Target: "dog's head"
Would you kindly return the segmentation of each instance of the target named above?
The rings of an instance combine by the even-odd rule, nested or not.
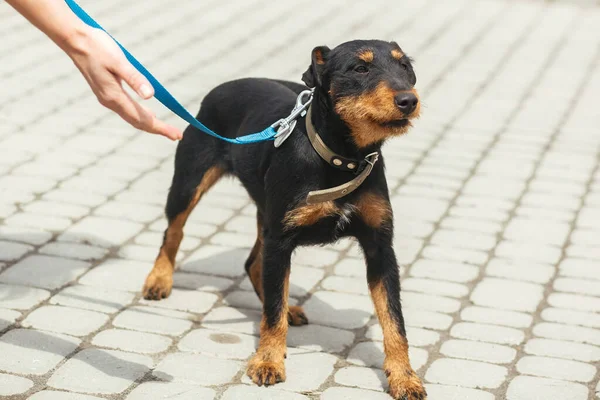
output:
[[[407,132],[411,125],[410,120],[418,117],[420,112],[419,96],[414,88],[416,77],[410,59],[404,53],[397,43],[376,40],[362,41],[357,40],[341,44],[333,49],[324,46],[316,47],[312,52],[312,60],[311,65],[301,78],[307,86],[312,87],[330,97],[335,111],[350,129],[353,141],[359,147],[364,147]]]

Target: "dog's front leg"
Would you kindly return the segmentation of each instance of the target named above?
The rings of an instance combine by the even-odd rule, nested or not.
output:
[[[290,261],[293,248],[289,248],[276,239],[265,236],[263,252],[263,263],[262,276],[264,303],[263,308],[263,314],[260,329],[260,337],[259,346],[256,353],[249,362],[247,372],[248,376],[258,385],[270,385],[286,381],[284,360],[286,356],[286,340],[288,328],[288,305]]]
[[[426,399],[427,395],[421,381],[410,365],[404,320],[401,309],[400,296],[399,271],[395,255],[391,243],[391,233],[384,231],[372,231],[359,238],[360,243],[363,248],[367,262],[367,275],[369,288],[384,335],[384,349],[385,353],[384,370],[388,378],[389,392],[394,399],[411,400],[421,400]]]

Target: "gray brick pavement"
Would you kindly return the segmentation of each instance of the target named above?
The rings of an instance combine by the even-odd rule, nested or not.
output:
[[[228,2],[182,0],[176,6],[165,0],[130,2],[81,0],[87,9],[149,66],[192,111],[205,93],[221,81],[244,76],[266,76],[298,80],[312,47],[357,38],[395,39],[415,59],[424,115],[408,136],[389,142],[384,149],[397,229],[395,247],[401,267],[404,306],[412,365],[426,383],[430,400],[591,400],[600,388],[600,114],[597,108],[600,90],[600,10],[591,1],[517,2],[496,0],[404,1],[376,0],[358,4],[344,0],[280,2],[253,0],[233,6]],[[175,144],[133,130],[98,104],[65,56],[4,3],[0,4],[0,238],[0,398],[50,400],[127,399],[385,399],[382,332],[373,313],[364,278],[365,271],[358,246],[347,240],[325,248],[301,249],[294,256],[290,291],[292,304],[303,305],[312,324],[289,330],[286,382],[268,389],[251,386],[243,370],[257,343],[260,308],[242,266],[255,235],[254,209],[240,185],[232,180],[220,182],[201,203],[186,225],[172,297],[159,303],[142,301],[139,292],[157,251],[166,222],[161,212],[172,172]],[[183,123],[154,103],[157,113],[181,128]]]

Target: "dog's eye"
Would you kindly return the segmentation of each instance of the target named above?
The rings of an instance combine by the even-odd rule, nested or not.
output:
[[[401,68],[402,66],[403,70],[408,71],[409,68],[407,64],[403,63],[401,63]]]
[[[362,65],[358,65],[360,66],[356,66],[354,69],[355,72],[363,74],[369,72],[369,70],[366,66]]]

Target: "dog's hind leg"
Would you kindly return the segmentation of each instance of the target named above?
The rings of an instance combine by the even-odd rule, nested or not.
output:
[[[245,263],[245,269],[247,273],[255,291],[262,303],[264,299],[263,294],[262,276],[263,260],[263,248],[264,244],[263,233],[262,216],[260,212],[257,212],[257,238],[249,256]],[[293,326],[299,326],[308,324],[308,320],[302,307],[298,306],[289,306],[287,315],[289,324]]]
[[[170,294],[173,282],[173,274],[176,255],[183,236],[183,228],[190,214],[200,199],[224,174],[224,169],[217,166],[212,166],[202,172],[184,177],[180,176],[176,170],[167,200],[166,213],[168,221],[168,227],[164,233],[163,242],[153,268],[146,279],[143,290],[144,299],[155,300],[166,298]]]

